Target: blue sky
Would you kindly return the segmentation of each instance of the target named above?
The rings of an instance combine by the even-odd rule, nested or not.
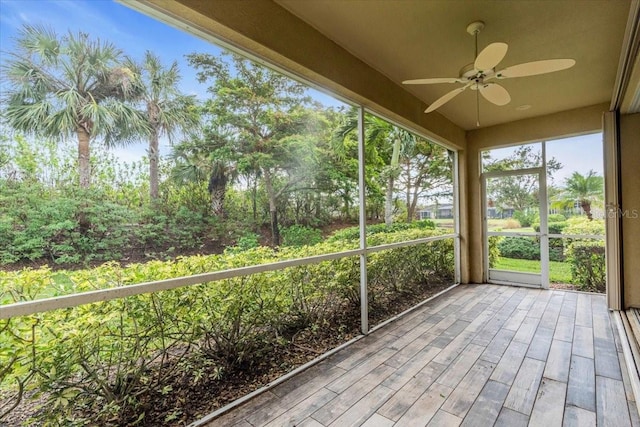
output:
[[[563,167],[553,175],[553,184],[557,186],[563,185],[565,180],[574,172],[578,172],[585,175],[589,170],[593,170],[603,177],[602,133],[598,133],[585,135],[556,139],[547,141],[546,148],[546,156],[548,160],[554,158],[560,163]],[[494,159],[502,159],[507,157],[515,151],[516,148],[509,147],[491,150],[491,154]],[[540,144],[533,144],[537,146],[536,151],[540,153]]]
[[[111,42],[132,57],[140,59],[146,50],[154,51],[167,66],[175,60],[179,64],[182,76],[182,89],[183,93],[203,96],[208,85],[196,82],[195,71],[188,66],[185,55],[194,52],[219,55],[223,50],[209,42],[160,22],[119,3],[109,0],[0,0],[0,61],[12,48],[16,34],[24,24],[49,26],[59,34],[82,31],[102,40]],[[124,160],[134,160],[145,154],[145,145],[141,143],[127,148],[117,149],[116,154]],[[337,106],[343,104],[318,91],[309,91],[315,99],[326,105]],[[163,156],[169,153],[167,140],[161,149]]]

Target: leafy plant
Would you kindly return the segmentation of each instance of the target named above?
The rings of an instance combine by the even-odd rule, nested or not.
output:
[[[521,211],[514,211],[513,218],[519,221],[522,227],[531,227],[533,222],[535,222],[538,218],[536,213],[532,210],[525,210]]]
[[[495,267],[499,259],[502,255],[500,249],[500,243],[504,238],[501,236],[488,236],[488,249],[489,267],[491,268]]]
[[[571,243],[566,251],[567,255],[567,260],[571,265],[572,282],[583,290],[588,290],[603,293],[606,291],[606,275],[605,252],[605,245],[603,241],[577,241]]]
[[[322,235],[321,230],[299,225],[292,225],[292,226],[283,228],[281,231],[281,235],[283,242],[283,246],[305,246],[314,245],[322,241]]]
[[[199,384],[205,371],[219,377],[239,366],[248,371],[258,366],[274,347],[301,330],[334,327],[336,334],[343,334],[345,313],[356,319],[359,308],[359,257],[340,259],[121,299],[12,319],[0,325],[0,354],[4,362],[0,371],[0,390],[14,390],[12,403],[22,397],[20,390],[44,392],[49,402],[37,417],[42,421],[70,423],[129,424],[143,418],[149,401],[155,395],[164,400],[171,394],[171,381]],[[47,268],[17,272],[0,272],[0,299],[5,303],[170,278],[340,251],[357,247],[357,239],[298,247],[281,247],[277,253],[268,247],[257,247],[221,255],[183,257],[175,261],[155,261],[123,267],[111,262],[92,269],[53,273]],[[454,263],[453,238],[418,245],[373,253],[369,259],[370,300],[375,307],[434,284],[452,280]],[[374,245],[438,235],[439,231],[418,228],[392,233],[378,233],[371,238]]]

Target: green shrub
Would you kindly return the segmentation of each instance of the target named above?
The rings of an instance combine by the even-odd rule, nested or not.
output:
[[[367,225],[366,230],[367,237],[369,236],[381,233],[393,233],[406,230],[417,229],[433,230],[437,227],[434,222],[427,219],[410,222],[409,223],[401,222],[393,223],[389,226],[383,223],[371,225]],[[342,229],[337,231],[327,239],[328,242],[332,242],[346,240],[354,240],[359,239],[360,233],[359,226]]]
[[[501,256],[516,259],[540,260],[540,252],[539,243],[535,240],[531,238],[519,237],[506,237],[498,243],[498,246]]]
[[[604,240],[596,239],[571,239],[567,238],[565,242],[565,255],[567,262],[571,262],[572,278],[572,283],[579,287],[580,289],[599,292],[606,292],[605,248],[605,244]],[[567,219],[567,225],[563,232],[569,235],[605,235],[605,227],[604,220],[589,220],[584,216],[578,216]]]
[[[548,230],[549,234],[562,234],[563,230],[568,226],[568,223],[565,221],[561,222],[548,222]],[[536,232],[540,232],[540,224],[535,222],[532,226]]]
[[[260,236],[258,234],[250,232],[246,232],[238,239],[235,246],[225,248],[225,253],[236,253],[259,247],[260,245],[259,238]]]
[[[501,256],[514,259],[541,260],[540,245],[538,238],[516,237],[506,237],[498,243],[498,249]],[[562,244],[562,239],[550,239],[549,250],[549,260],[563,262],[564,258]]]
[[[501,255],[499,245],[503,238],[502,236],[489,236],[488,239],[489,261],[489,268],[493,268],[496,264]]]
[[[568,246],[567,253],[567,259],[571,265],[572,283],[578,286],[581,290],[594,291],[604,293],[606,288],[605,242],[601,240],[595,240],[591,241],[583,240],[573,242]]]
[[[345,319],[358,319],[360,269],[358,256],[345,258],[197,285],[12,319],[0,323],[0,356],[4,362],[0,371],[0,389],[16,388],[19,382],[29,391],[41,390],[48,400],[38,417],[53,424],[129,425],[142,418],[150,395],[170,393],[171,379],[198,386],[204,370],[213,370],[220,375],[237,365],[247,370],[259,365],[282,340],[305,328],[324,328],[333,324],[337,336],[347,329]],[[336,252],[357,248],[358,240],[321,243],[303,247],[282,247],[277,252],[267,247],[256,247],[220,255],[182,257],[172,261],[154,261],[122,267],[115,263],[107,263],[94,269],[52,272],[46,268],[16,272],[0,271],[0,302],[8,303],[104,288],[114,287]],[[454,260],[453,238],[413,246],[377,252],[368,256],[371,306],[387,306],[389,302],[436,282],[448,281],[453,278]],[[378,233],[371,237],[374,245],[434,236],[440,231],[416,228],[392,233]]]
[[[605,235],[605,224],[603,219],[595,219],[590,221],[586,216],[575,216],[567,219],[567,225],[563,231],[564,234],[583,235]]]
[[[282,243],[283,246],[293,246],[298,247],[308,245],[314,245],[322,241],[322,234],[321,230],[299,225],[292,225],[292,226],[283,228],[281,231]]]
[[[562,214],[549,214],[547,218],[548,223],[554,223],[561,222],[565,222],[567,218]]]
[[[518,220],[522,227],[530,227],[537,219],[539,222],[538,216],[535,212],[531,210],[532,211],[515,211],[513,215],[514,219]]]

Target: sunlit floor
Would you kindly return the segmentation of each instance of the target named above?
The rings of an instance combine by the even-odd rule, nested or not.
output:
[[[486,285],[463,285],[432,301],[413,313],[375,332],[310,369],[213,421],[209,425],[268,426],[414,426],[455,426],[460,425],[495,426],[640,426],[640,422],[617,337],[602,295]]]

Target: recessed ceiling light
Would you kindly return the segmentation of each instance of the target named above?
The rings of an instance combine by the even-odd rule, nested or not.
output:
[[[521,105],[515,108],[516,110],[521,111],[527,110],[531,108],[531,105],[527,104],[523,104],[525,105]]]

